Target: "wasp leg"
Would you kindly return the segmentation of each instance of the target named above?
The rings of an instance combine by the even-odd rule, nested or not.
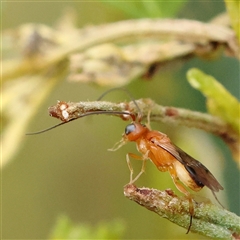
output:
[[[126,156],[127,165],[128,165],[130,172],[130,180],[129,184],[133,184],[142,174],[143,172],[144,174],[145,168],[145,163],[147,159],[147,158],[143,156],[139,156],[132,153],[128,153]],[[141,160],[143,161],[142,165],[141,170],[137,176],[133,179],[132,180],[133,176],[133,169],[130,161],[130,157],[131,157],[137,160]]]
[[[189,202],[189,207],[190,219],[190,223],[188,228],[186,234],[188,234],[191,228],[192,224],[192,219],[194,214],[194,210],[193,201],[192,197],[188,190],[184,187],[180,181],[174,168],[172,167],[170,167],[169,170],[171,176],[173,180],[175,185],[179,191],[183,193],[188,198]]]
[[[109,151],[115,151],[122,147],[122,146],[126,144],[126,141],[122,138],[119,142],[115,143],[114,146],[110,149],[107,150]]]
[[[144,174],[145,168],[146,159],[143,159],[143,161],[142,165],[141,170],[137,176],[132,180],[132,184],[133,183],[142,175],[143,172]]]
[[[146,125],[149,130],[151,130],[150,121],[151,110],[149,110],[147,116],[147,121]]]

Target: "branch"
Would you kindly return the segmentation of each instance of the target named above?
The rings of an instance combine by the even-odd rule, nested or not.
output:
[[[158,191],[160,190],[145,188],[138,188],[133,185],[126,185],[124,188],[124,194],[128,199],[132,200],[151,211],[152,211],[178,225],[187,229],[189,225],[190,220],[189,209],[189,203],[188,199],[182,199],[175,195],[172,190]],[[194,213],[192,225],[190,231],[212,238],[236,239],[240,239],[240,224],[239,226],[240,219],[238,216],[220,207],[214,205],[210,203],[203,203],[205,202],[198,203],[194,202]]]
[[[140,99],[135,102],[113,103],[104,101],[86,102],[67,102],[59,101],[57,105],[49,107],[49,112],[51,116],[59,119],[64,122],[83,117],[85,113],[96,111],[112,111],[125,112],[127,111],[133,114],[137,115],[139,111],[136,105],[141,109],[142,117],[146,119],[150,110],[150,120],[153,121],[168,123],[178,125],[184,125],[184,126],[197,128],[213,134],[221,138],[229,147],[234,154],[239,151],[239,137],[237,133],[225,122],[219,118],[205,113],[202,113],[185,109],[172,107],[163,106],[156,104],[153,100],[149,99]]]
[[[49,47],[45,49],[42,54],[36,54],[35,58],[26,59],[18,58],[3,61],[3,67],[2,78],[6,80],[32,73],[33,74],[55,65],[61,61],[66,60],[70,54],[83,52],[92,47],[103,44],[110,43],[116,43],[123,42],[128,44],[146,38],[160,42],[159,40],[166,41],[171,41],[173,40],[178,41],[179,48],[173,41],[175,52],[171,51],[172,47],[167,46],[160,50],[162,56],[168,55],[164,61],[180,56],[182,57],[197,52],[203,55],[210,54],[215,51],[218,46],[223,46],[229,54],[237,58],[239,57],[239,48],[237,44],[235,34],[231,29],[227,27],[209,23],[203,23],[195,20],[179,19],[142,19],[138,20],[128,20],[104,25],[88,27],[69,33],[54,30],[48,28],[49,35],[55,37],[48,39],[41,35],[41,31],[42,25],[21,26],[16,32],[20,35],[20,39],[25,39],[22,51],[27,52],[31,51],[26,49],[27,45],[31,50],[32,38],[36,39],[39,44],[38,48],[33,50],[34,53],[45,44],[43,42],[47,40]],[[131,54],[139,52],[134,49]],[[147,46],[148,55],[149,51],[153,52]],[[10,35],[3,34],[8,39]],[[29,36],[26,40],[26,31]],[[169,57],[168,52],[172,52]],[[181,48],[185,48],[184,52]],[[133,62],[130,61],[133,65],[135,58]],[[14,43],[13,49],[16,44]]]

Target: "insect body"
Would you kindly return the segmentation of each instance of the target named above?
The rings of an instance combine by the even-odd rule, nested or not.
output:
[[[112,150],[116,150],[128,141],[135,142],[138,150],[142,155],[141,157],[131,153],[127,154],[127,162],[131,172],[130,183],[135,182],[144,171],[145,164],[145,160],[150,159],[161,172],[169,171],[175,185],[181,193],[182,192],[189,199],[189,211],[191,216],[190,223],[187,233],[189,232],[192,222],[192,218],[194,214],[193,200],[191,195],[185,186],[186,186],[195,191],[199,191],[205,186],[211,190],[216,200],[220,203],[214,193],[224,189],[221,185],[206,167],[198,161],[173,144],[166,134],[156,131],[152,131],[147,127],[139,122],[134,122],[126,126],[123,137],[119,145]],[[137,175],[135,179],[132,179],[133,171],[130,162],[129,157],[132,157],[136,159],[140,159],[144,161],[142,167],[141,172]]]
[[[123,138],[123,142],[132,141],[136,142],[137,146],[139,152],[143,154],[144,158],[149,158],[156,166],[160,171],[169,171],[176,185],[180,191],[184,193],[184,191],[180,190],[179,183],[178,185],[179,180],[194,191],[199,191],[203,186],[207,186],[211,191],[216,192],[223,189],[216,179],[205,166],[195,159],[190,156],[171,142],[167,135],[158,131],[153,131],[149,130],[146,126],[139,123],[131,123],[126,127],[125,132]]]

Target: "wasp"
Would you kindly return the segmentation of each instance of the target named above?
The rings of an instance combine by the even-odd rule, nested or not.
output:
[[[221,185],[209,170],[200,162],[188,154],[173,143],[167,135],[159,131],[152,130],[146,125],[141,123],[141,111],[136,120],[126,126],[122,139],[117,143],[115,147],[109,150],[114,151],[118,149],[128,142],[135,142],[137,149],[141,156],[129,152],[126,156],[127,163],[130,170],[130,184],[134,183],[141,175],[145,170],[145,163],[148,159],[156,166],[159,171],[164,172],[168,171],[177,189],[185,195],[189,201],[190,223],[187,232],[189,232],[192,224],[192,220],[194,213],[193,198],[187,187],[196,192],[200,191],[204,186],[208,187],[219,204],[222,206],[215,193],[224,188]],[[141,170],[137,176],[133,180],[133,169],[130,163],[130,157],[138,160],[142,160],[143,162]],[[140,112],[139,106],[138,108]]]
[[[125,127],[125,131],[119,145],[111,150],[115,151],[127,142],[136,142],[137,150],[141,153],[141,157],[132,153],[128,153],[126,156],[127,163],[131,173],[130,176],[130,184],[135,182],[145,170],[145,161],[149,159],[160,171],[164,172],[168,171],[177,189],[185,195],[189,201],[190,223],[187,232],[189,232],[192,224],[192,220],[194,213],[193,198],[187,187],[196,192],[200,190],[205,186],[211,190],[215,198],[219,203],[221,205],[215,193],[224,188],[221,185],[209,170],[200,162],[189,155],[184,151],[173,143],[171,141],[167,135],[159,131],[151,130],[145,125],[139,122],[133,122]],[[142,168],[139,174],[133,179],[133,170],[130,163],[130,157],[136,159],[143,161]]]
[[[189,205],[190,223],[187,232],[189,232],[192,224],[192,219],[194,215],[194,211],[193,198],[188,188],[196,192],[200,190],[205,186],[210,189],[215,198],[221,206],[221,204],[214,193],[224,189],[221,185],[209,170],[204,165],[171,142],[170,138],[165,134],[159,131],[151,130],[149,126],[141,123],[142,115],[141,111],[135,100],[132,97],[132,99],[138,110],[138,114],[134,114],[130,112],[112,111],[96,111],[88,112],[70,120],[70,121],[90,115],[101,114],[109,114],[125,116],[130,116],[132,122],[126,126],[122,139],[110,150],[114,151],[118,149],[128,142],[135,142],[138,151],[141,155],[140,156],[129,152],[126,156],[126,160],[130,171],[130,184],[133,184],[141,175],[145,170],[145,166],[146,160],[150,160],[155,165],[159,171],[164,172],[168,171],[177,189],[186,196],[189,201]],[[143,162],[141,170],[137,176],[133,179],[133,169],[130,162],[130,158],[144,161]],[[66,116],[67,107],[66,103],[59,106],[60,112],[63,111],[61,115]],[[31,134],[35,134],[44,132],[68,122],[63,122],[48,129]],[[100,100],[107,93],[117,89],[111,89],[103,94],[98,100]],[[150,113],[148,117],[150,120]]]

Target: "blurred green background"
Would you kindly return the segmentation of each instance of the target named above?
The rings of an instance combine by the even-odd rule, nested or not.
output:
[[[117,118],[106,116],[94,116],[76,121],[41,135],[31,136],[26,136],[20,150],[11,162],[2,170],[2,239],[46,239],[50,234],[60,214],[64,214],[76,223],[88,223],[94,226],[100,222],[107,222],[117,219],[122,220],[126,228],[123,238],[132,239],[203,239],[203,237],[195,234],[185,235],[186,230],[179,227],[126,199],[123,194],[123,187],[129,180],[129,172],[125,159],[126,152],[136,152],[135,144],[129,144],[114,152],[106,151],[121,139],[126,123]],[[60,2],[56,1],[46,2],[2,2],[2,29],[13,28],[25,23],[41,23],[52,26],[67,8],[74,8],[77,14],[77,23],[79,28],[86,26],[140,17],[176,17],[208,21],[225,10],[224,1],[187,1],[179,3],[159,2],[156,8],[149,8],[147,4],[129,2],[121,3],[122,7],[118,4],[102,2]],[[213,76],[217,79],[235,96],[239,99],[239,62],[234,59],[223,56],[216,60],[208,61],[194,58],[187,62],[179,62],[174,65],[161,68],[151,81],[135,80],[126,87],[136,99],[150,97],[158,103],[164,105],[180,107],[205,112],[205,98],[190,86],[186,80],[186,71],[192,67],[196,67]],[[151,127],[166,133],[181,147],[201,161],[214,173],[225,188],[223,193],[218,194],[220,200],[229,210],[239,214],[239,173],[235,163],[232,159],[228,149],[221,141],[210,135],[198,130],[155,123]],[[47,108],[55,104],[57,100],[72,101],[96,100],[107,88],[99,87],[85,84],[69,83],[62,80],[46,100],[29,126],[29,131],[39,130],[55,124],[57,121],[48,116]],[[179,194],[172,182],[168,173],[161,173],[149,162],[145,173],[136,185],[162,189],[171,188]],[[114,92],[105,98],[111,101],[119,101],[128,100],[127,96],[120,92]],[[202,190],[199,195],[212,197],[208,190]],[[132,161],[136,174],[140,167],[140,163]]]

